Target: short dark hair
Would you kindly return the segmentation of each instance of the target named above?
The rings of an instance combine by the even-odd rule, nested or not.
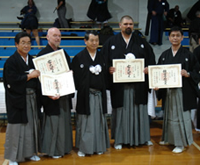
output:
[[[25,32],[21,32],[19,33],[15,36],[15,43],[19,44],[20,39],[23,37],[29,37],[31,42],[31,38],[30,34],[29,34]]]
[[[134,22],[133,18],[132,17],[128,15],[123,15],[125,16],[121,17],[120,22],[124,21],[122,20],[125,19],[132,20]]]
[[[179,31],[183,36],[183,31],[181,27],[177,26],[175,26],[171,28],[169,32],[169,37],[171,33],[175,31]]]
[[[96,36],[98,35],[98,32],[94,30],[89,30],[87,31],[86,31],[84,39],[87,40],[89,40],[89,35],[92,34]]]

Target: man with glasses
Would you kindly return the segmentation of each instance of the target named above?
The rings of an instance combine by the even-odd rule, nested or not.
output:
[[[24,162],[26,157],[34,161],[38,161],[41,159],[36,155],[38,152],[38,126],[39,122],[38,117],[37,96],[36,92],[39,91],[39,84],[38,77],[41,73],[37,70],[34,70],[34,66],[32,60],[33,57],[28,54],[31,48],[31,36],[25,32],[21,32],[16,35],[15,40],[15,44],[17,48],[16,52],[9,58],[7,60],[4,66],[3,76],[5,92],[6,96],[6,108],[7,112],[8,122],[6,133],[6,137],[4,158],[9,160],[9,165],[18,165],[18,162]]]

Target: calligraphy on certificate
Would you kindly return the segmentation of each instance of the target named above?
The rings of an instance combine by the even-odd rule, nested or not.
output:
[[[41,74],[41,78],[42,92],[43,95],[52,96],[58,95],[62,96],[70,94],[75,92],[74,80],[73,79],[72,71],[68,71],[70,72],[67,72],[57,75]]]
[[[41,73],[46,74],[58,74],[63,73],[69,71],[69,67],[66,60],[63,49],[62,49],[55,51],[33,59],[34,64],[36,69],[40,71]]]
[[[144,59],[114,59],[113,62],[113,67],[115,67],[115,72],[113,74],[113,82],[117,83],[124,82],[143,82],[144,80],[144,72],[143,74],[144,66]]]
[[[174,64],[172,65],[158,65],[148,66],[149,80],[149,87],[153,89],[154,88],[173,88],[182,87],[181,67],[181,64]]]

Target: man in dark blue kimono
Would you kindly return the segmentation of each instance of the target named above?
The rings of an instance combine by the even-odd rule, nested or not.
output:
[[[149,6],[148,11],[150,11],[152,14],[152,20],[151,27],[150,40],[149,42],[154,45],[159,44],[157,45],[162,45],[162,41],[164,26],[164,22],[163,17],[166,16],[169,9],[169,5],[167,1],[168,0],[153,0],[155,1],[150,1],[150,5],[149,3],[148,8]]]

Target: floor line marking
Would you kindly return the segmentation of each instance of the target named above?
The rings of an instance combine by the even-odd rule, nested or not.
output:
[[[200,146],[194,142],[193,141],[193,145],[200,151]]]
[[[5,160],[2,165],[8,165],[9,161],[10,160],[5,159]]]

